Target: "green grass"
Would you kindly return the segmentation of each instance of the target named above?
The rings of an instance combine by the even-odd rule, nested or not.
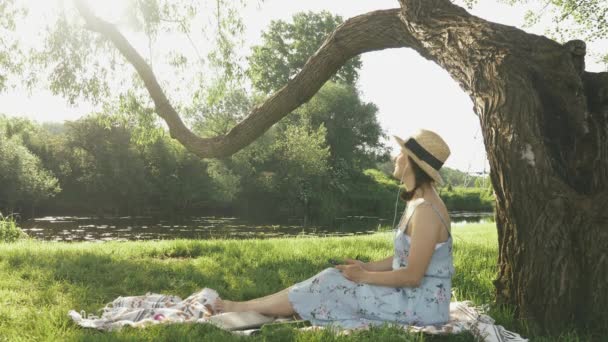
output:
[[[244,300],[269,294],[308,278],[326,267],[328,259],[360,256],[375,260],[393,254],[391,233],[383,232],[366,236],[332,238],[284,238],[264,240],[208,240],[204,241],[178,240],[151,242],[59,243],[28,240],[0,244],[0,341],[128,341],[151,340],[182,341],[198,340],[217,341],[235,340],[276,341],[295,340],[304,341],[473,341],[471,334],[444,337],[408,334],[391,327],[376,328],[349,336],[336,337],[327,332],[304,332],[288,329],[274,330],[255,337],[238,337],[207,324],[188,324],[157,326],[140,329],[126,328],[116,332],[103,332],[77,327],[66,314],[71,309],[95,313],[107,303],[119,296],[138,295],[153,292],[179,295],[184,298],[203,287],[216,288],[224,299]],[[477,304],[492,303],[494,299],[492,281],[496,276],[497,242],[495,224],[474,224],[454,227],[456,275],[453,280],[453,287],[458,300],[471,300]],[[525,334],[525,327],[513,320],[509,310],[493,307],[490,313],[501,324]],[[561,336],[562,340],[584,339],[579,335],[573,334]]]

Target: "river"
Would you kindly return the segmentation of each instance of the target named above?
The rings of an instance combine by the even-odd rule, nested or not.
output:
[[[366,216],[352,216],[335,219],[335,223],[332,227],[312,226],[303,227],[298,221],[290,224],[253,224],[247,220],[231,217],[217,217],[209,216],[185,218],[179,221],[171,221],[147,217],[120,217],[108,218],[86,217],[71,217],[45,217],[30,219],[19,224],[23,230],[31,237],[43,240],[56,241],[93,241],[91,242],[138,240],[187,239],[262,238],[299,236],[303,235],[324,236],[339,236],[368,234],[387,229],[392,225],[392,220]],[[471,223],[488,222],[493,221],[493,213],[463,212],[451,212],[452,226]]]

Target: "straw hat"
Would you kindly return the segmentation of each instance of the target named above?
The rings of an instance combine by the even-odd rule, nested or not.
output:
[[[442,138],[434,132],[425,129],[421,129],[405,141],[397,136],[392,135],[399,144],[403,152],[411,157],[416,163],[422,169],[433,179],[439,184],[443,184],[444,182],[439,172],[440,169],[450,154],[450,149]]]

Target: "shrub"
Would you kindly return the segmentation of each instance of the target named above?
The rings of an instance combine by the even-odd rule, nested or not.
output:
[[[23,238],[27,238],[27,234],[20,229],[17,225],[14,219],[11,215],[5,217],[0,212],[0,242],[13,242]]]
[[[451,191],[447,188],[441,190],[440,195],[449,210],[468,211],[490,211],[494,210],[495,202],[494,196],[490,189],[475,188],[453,187]]]

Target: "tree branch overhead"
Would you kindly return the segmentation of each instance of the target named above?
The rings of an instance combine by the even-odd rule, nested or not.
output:
[[[240,122],[226,134],[210,138],[202,138],[196,135],[186,126],[160,86],[153,71],[143,58],[117,29],[114,25],[96,16],[83,0],[77,0],[76,5],[79,12],[85,20],[87,28],[102,35],[112,42],[119,51],[133,66],[142,79],[154,103],[157,114],[167,123],[171,136],[180,142],[191,152],[202,158],[213,158],[230,156],[251,143],[277,122],[296,108],[310,99],[333,74],[351,58],[365,52],[409,46],[421,49],[414,40],[404,37],[402,24],[398,16],[400,9],[383,10],[372,12],[349,19],[337,28],[334,32],[308,61],[299,73],[282,88],[260,105],[256,107]]]

